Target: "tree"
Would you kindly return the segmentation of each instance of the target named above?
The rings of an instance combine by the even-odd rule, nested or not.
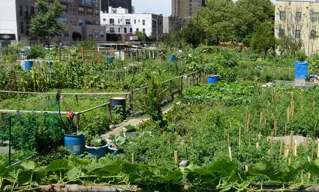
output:
[[[260,53],[264,52],[265,54],[269,48],[274,48],[275,44],[275,41],[273,32],[273,23],[269,21],[265,22],[256,24],[256,26],[251,38],[249,44],[253,49]]]
[[[49,38],[49,40],[59,34],[65,31],[65,29],[63,23],[57,21],[57,18],[61,16],[62,12],[62,8],[61,4],[57,1],[56,1],[50,6],[49,4],[42,0],[36,0],[37,14],[31,19],[30,32],[31,34],[36,36],[41,37],[41,41],[45,38]]]

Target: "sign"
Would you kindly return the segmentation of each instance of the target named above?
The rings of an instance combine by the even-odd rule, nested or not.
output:
[[[16,38],[15,34],[0,34],[0,40],[16,40]]]

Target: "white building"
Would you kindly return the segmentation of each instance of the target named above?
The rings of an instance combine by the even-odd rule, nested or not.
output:
[[[129,14],[127,9],[121,8],[115,8],[109,7],[109,13],[101,12],[100,17],[100,22],[102,26],[106,26],[106,34],[120,34],[118,35],[126,34],[133,34],[137,32],[141,32],[145,34],[150,37],[151,36],[157,39],[161,38],[163,34],[163,16],[161,15],[143,13],[145,14]]]

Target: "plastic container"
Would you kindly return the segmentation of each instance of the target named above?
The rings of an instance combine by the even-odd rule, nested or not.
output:
[[[169,60],[170,62],[174,62],[175,58],[175,55],[170,55]]]
[[[217,75],[209,75],[208,78],[208,84],[213,84],[217,82],[218,82],[219,78],[219,76]]]
[[[295,61],[295,79],[306,79],[307,75],[308,67],[308,62],[304,61],[306,62]]]
[[[93,158],[97,157],[99,158],[104,157],[107,153],[108,149],[108,145],[104,145],[106,146],[99,147],[95,147],[85,146],[88,152],[89,157]]]
[[[24,61],[23,69],[24,71],[28,71],[32,69],[33,65],[33,61],[27,60]]]
[[[113,145],[108,145],[108,152],[113,155],[115,155],[119,154],[124,153],[124,150],[122,149],[118,149],[112,146]]]
[[[113,61],[114,57],[112,56],[107,56],[106,61],[106,62],[108,65],[113,63]]]
[[[112,97],[114,98],[110,98],[111,106],[111,108],[113,111],[116,106],[120,106],[121,107],[123,111],[123,115],[127,114],[126,113],[126,98],[122,97]]]
[[[66,147],[67,148],[73,153],[77,155],[80,155],[84,153],[85,149],[85,136],[83,135],[65,135],[64,138],[64,143]]]

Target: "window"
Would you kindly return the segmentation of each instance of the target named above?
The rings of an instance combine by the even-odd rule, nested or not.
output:
[[[31,15],[32,17],[35,13],[35,7],[31,6]]]
[[[64,33],[64,36],[67,37],[69,36],[68,30],[67,29]]]
[[[283,37],[285,34],[285,30],[283,29],[279,29],[279,37]]]
[[[110,24],[114,24],[114,19],[109,19]]]
[[[312,12],[312,15],[311,20],[313,21],[317,21],[318,17],[318,12]]]
[[[124,32],[126,35],[127,31],[127,28],[124,28]]]
[[[295,33],[295,38],[300,38],[300,30],[296,30]]]
[[[301,12],[296,12],[296,20],[299,21],[301,20]]]
[[[118,19],[118,24],[120,24],[120,19]]]
[[[67,19],[65,18],[57,18],[56,21],[58,22],[62,22],[67,23]]]
[[[104,37],[104,32],[102,31],[100,31],[100,37],[104,38],[102,37]]]
[[[89,37],[93,38],[93,32],[91,31],[89,31]]]
[[[99,14],[99,10],[97,9],[95,9],[95,15],[98,16]]]
[[[20,32],[23,33],[24,33],[24,23],[22,22],[20,22]]]
[[[85,12],[84,13],[84,8],[83,7],[79,7],[78,10],[79,15],[80,14],[84,14]]]
[[[285,20],[286,16],[286,12],[284,11],[280,11],[280,20]]]
[[[143,19],[142,24],[145,25],[145,20],[144,21]]]
[[[115,28],[114,27],[110,27],[110,33],[115,33]]]
[[[131,27],[130,29],[130,33],[133,33],[133,29]]]
[[[145,28],[143,28],[143,32],[145,35]]]
[[[99,36],[99,31],[95,31],[95,38],[98,38]]]
[[[67,5],[60,5],[62,6],[62,10],[64,13],[68,11]]]
[[[25,6],[25,15],[27,18],[29,13],[28,12],[28,6]]]
[[[121,33],[121,28],[118,28],[118,33]]]
[[[316,38],[317,34],[316,36],[316,30],[311,30],[310,34],[310,38]]]
[[[125,19],[126,25],[130,25],[131,24],[130,19]]]
[[[79,20],[79,24],[80,26],[84,26],[85,25],[85,21],[83,20]]]
[[[23,16],[23,6],[21,4],[19,7],[19,15],[22,16]]]
[[[104,23],[106,20],[106,18],[103,18]]]
[[[134,24],[136,24],[136,19],[134,19]]]
[[[139,28],[136,28],[136,32],[139,32]]]
[[[87,14],[89,15],[93,15],[93,9],[89,8],[87,10]]]

